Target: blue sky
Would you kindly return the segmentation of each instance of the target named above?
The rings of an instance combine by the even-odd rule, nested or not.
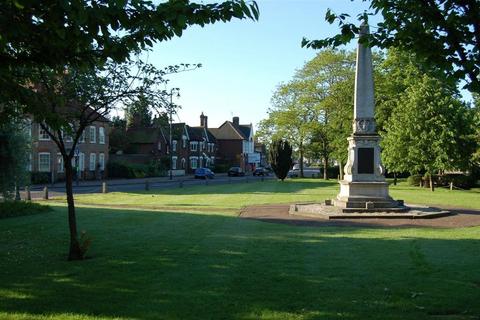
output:
[[[317,39],[333,35],[338,31],[338,27],[327,23],[324,19],[327,8],[331,8],[334,12],[341,13],[345,12],[355,16],[367,8],[369,2],[344,0],[257,0],[260,10],[260,20],[256,22],[246,20],[210,25],[203,28],[193,27],[186,30],[182,37],[156,44],[153,50],[148,53],[148,61],[159,67],[182,63],[202,63],[203,68],[170,76],[170,87],[180,87],[181,97],[175,101],[182,106],[175,120],[185,122],[191,125],[199,125],[199,117],[201,112],[208,116],[209,127],[217,127],[234,116],[240,116],[240,123],[251,123],[255,125],[266,116],[272,94],[278,84],[290,80],[296,69],[301,68],[304,63],[315,56],[315,50],[302,48],[301,41],[304,36],[310,39]],[[354,48],[355,42],[349,47]]]

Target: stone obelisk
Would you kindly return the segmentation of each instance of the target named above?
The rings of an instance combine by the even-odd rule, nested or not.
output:
[[[355,82],[353,134],[348,139],[349,144],[348,151],[348,159],[344,169],[344,180],[340,181],[340,192],[334,202],[335,206],[342,208],[344,212],[355,211],[386,211],[390,210],[397,211],[402,210],[406,207],[400,206],[389,196],[388,185],[384,176],[384,168],[381,163],[380,137],[376,130],[374,115],[374,88],[372,58],[371,49],[359,41],[357,50]],[[360,38],[369,33],[369,26],[363,22],[360,28]]]

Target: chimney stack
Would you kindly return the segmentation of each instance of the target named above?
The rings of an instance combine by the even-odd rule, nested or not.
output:
[[[208,117],[203,114],[203,111],[200,116],[200,126],[206,128],[208,128]]]
[[[239,117],[233,117],[233,121],[232,121],[235,126],[239,126]]]

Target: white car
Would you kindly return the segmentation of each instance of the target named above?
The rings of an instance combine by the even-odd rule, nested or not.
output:
[[[304,167],[303,171],[304,175],[304,177],[320,177],[320,168],[318,168]],[[293,169],[289,171],[287,176],[291,178],[294,177],[299,177],[300,175],[300,168],[296,168],[295,165]]]

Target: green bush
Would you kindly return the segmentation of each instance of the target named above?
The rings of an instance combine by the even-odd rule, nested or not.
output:
[[[213,171],[216,173],[224,173],[228,172],[228,171],[231,166],[228,164],[226,164],[216,163]]]
[[[419,186],[423,178],[423,176],[419,174],[415,174],[417,175],[412,175],[407,178],[407,183],[412,186]]]
[[[46,184],[50,182],[50,174],[45,172],[32,172],[30,178],[31,183],[34,184]]]
[[[0,202],[0,219],[10,217],[15,217],[29,215],[51,211],[50,207],[45,205],[41,205],[37,203],[21,201],[7,201],[3,202]]]
[[[129,178],[127,179],[136,178],[141,178],[159,176],[165,176],[165,170],[161,161],[153,161],[147,165],[140,164],[136,164],[124,162],[115,162],[113,161],[108,163],[108,167],[109,177],[114,178]]]

